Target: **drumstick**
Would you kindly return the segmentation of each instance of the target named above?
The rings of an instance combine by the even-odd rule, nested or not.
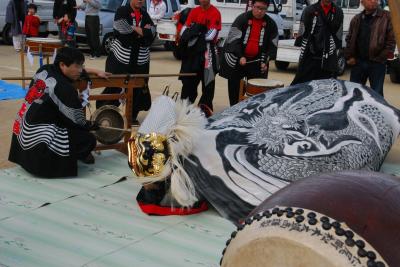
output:
[[[98,127],[102,129],[113,130],[127,132],[131,133],[133,131],[129,129],[118,128],[107,126],[101,126],[101,125]]]
[[[135,78],[140,78],[161,77],[172,77],[179,76],[183,77],[194,76],[198,75],[195,73],[179,73],[175,74],[115,74],[111,75],[106,78],[102,78],[97,76],[94,76],[90,75],[89,78],[92,79],[113,79],[124,78],[128,79]],[[34,77],[4,77],[0,79],[3,80],[30,80]]]
[[[255,60],[247,61],[246,64],[254,63],[257,62],[261,61],[261,59],[257,59]]]

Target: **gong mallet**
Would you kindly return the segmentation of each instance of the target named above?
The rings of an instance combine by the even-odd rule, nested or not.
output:
[[[246,65],[249,64],[261,61],[261,59],[257,59],[255,60],[248,61],[247,60]]]
[[[100,130],[101,129],[112,130],[125,132],[130,133],[133,131],[129,129],[119,128],[108,126],[103,126],[99,125]]]

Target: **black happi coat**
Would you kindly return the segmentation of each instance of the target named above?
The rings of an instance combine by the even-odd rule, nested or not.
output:
[[[207,42],[205,39],[205,35],[207,31],[207,27],[203,25],[194,23],[184,31],[180,39],[179,48],[181,52],[182,56],[181,73],[201,73],[204,69],[204,61],[205,59],[204,54],[207,49]],[[181,77],[178,79],[184,79],[188,77]]]
[[[193,24],[184,31],[180,39],[179,47],[182,58],[180,73],[197,73],[204,81],[206,87],[211,82],[215,80],[215,76],[219,68],[217,60],[217,52],[215,43],[212,41],[206,41],[207,26],[196,23],[191,23]],[[191,79],[191,77],[179,77],[180,80],[187,79]],[[206,61],[209,60],[209,64],[205,65]],[[206,59],[206,52],[209,59]]]
[[[301,46],[300,64],[306,64],[307,59],[321,59],[321,69],[327,71],[336,72],[338,64],[337,49],[342,48],[343,18],[343,12],[341,8],[332,3],[329,11],[326,16],[321,6],[320,1],[316,3],[307,7],[303,12],[300,25],[299,35],[295,43],[296,46]]]
[[[220,76],[226,78],[230,78],[236,74],[235,72],[239,63],[239,59],[244,56],[244,52],[250,35],[253,16],[251,10],[238,16],[233,23],[223,48],[223,52],[221,57]],[[261,61],[267,63],[268,60],[276,58],[277,44],[279,36],[277,27],[275,22],[266,14],[263,19],[265,23],[263,25],[260,36],[259,45],[259,52],[255,59],[261,59]]]
[[[23,104],[17,115],[16,119],[13,126],[13,132],[9,160],[20,165],[29,172],[42,177],[52,177],[77,176],[77,159],[71,141],[70,130],[74,129],[86,131],[89,127],[90,123],[86,120],[78,94],[77,90],[73,87],[72,81],[62,74],[61,70],[54,65],[45,65],[39,69],[33,78]]]
[[[143,37],[141,37],[132,29],[136,23],[135,14],[130,5],[120,7],[117,11],[114,18],[114,34],[115,38],[111,46],[111,51],[106,61],[105,71],[115,74],[148,74],[150,61],[150,47],[154,39],[156,33],[154,24],[147,12],[143,9],[140,10],[140,16],[139,26],[143,31]],[[135,90],[133,98],[133,119],[136,119],[137,113],[141,110],[149,110],[151,103],[151,99],[149,91],[147,87]],[[97,101],[96,106],[98,108],[103,105],[107,104],[119,106],[119,100],[115,101]],[[102,93],[121,93],[121,88],[108,87]],[[148,29],[143,27],[148,24],[152,26]]]
[[[132,29],[136,24],[135,14],[130,5],[120,7],[117,11],[114,18],[114,33],[115,39],[112,44],[111,51],[106,63],[106,70],[115,74],[122,74],[126,73],[135,74],[139,73],[144,74],[149,73],[150,52],[150,48],[155,36],[155,27],[153,22],[147,12],[143,9],[140,10],[141,17],[140,20],[139,25],[143,30],[143,37],[141,37]],[[152,26],[148,29],[143,27],[148,24]]]

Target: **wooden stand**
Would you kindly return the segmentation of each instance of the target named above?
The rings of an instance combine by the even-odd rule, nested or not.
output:
[[[53,56],[55,50],[64,46],[60,43],[62,42],[57,43],[52,40],[54,42],[45,42],[46,38],[45,40],[44,37],[42,42],[38,41],[34,41],[27,39],[24,45],[23,50],[22,48],[20,52],[21,66],[21,71],[22,77],[21,84],[22,82],[22,86],[24,89],[26,84],[25,81],[25,54],[28,53],[24,50],[28,46],[32,55],[38,55],[43,57],[43,59],[46,59],[46,64],[50,64],[50,62],[49,58]]]
[[[132,100],[133,96],[133,92],[136,88],[140,88],[144,87],[145,83],[145,78],[139,77],[134,77],[134,78],[127,76],[126,78],[116,77],[112,77],[107,80],[105,79],[93,79],[90,85],[90,89],[100,88],[107,87],[118,87],[125,88],[125,92],[118,94],[106,94],[90,95],[88,100],[114,100],[125,99],[125,116],[127,124],[127,128],[131,130],[132,122],[131,116],[133,105]],[[124,140],[116,144],[108,145],[102,145],[98,144],[95,149],[97,151],[102,150],[115,149],[125,154],[128,154],[127,143],[129,139],[131,134],[128,132],[124,134]],[[79,81],[75,83],[76,88],[81,91],[87,89],[87,81]]]

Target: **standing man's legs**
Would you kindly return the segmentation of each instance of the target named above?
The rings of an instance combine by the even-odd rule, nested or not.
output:
[[[383,87],[385,78],[386,70],[386,65],[381,63],[369,61],[368,73],[369,77],[370,87],[375,91],[381,95],[383,96]]]
[[[319,71],[320,69],[320,60],[318,60],[310,58],[306,58],[299,62],[297,71],[294,79],[291,84],[292,85],[310,81],[314,79],[314,72]]]
[[[238,75],[232,75],[234,76],[229,79],[228,80],[228,90],[230,106],[232,106],[238,103],[239,101],[240,83],[240,82],[243,77],[242,77]]]
[[[356,65],[353,66],[351,70],[350,79],[351,82],[359,83],[365,85],[368,77],[368,73],[367,64],[364,60],[359,60]]]
[[[87,41],[91,51],[91,56],[93,57],[100,56],[100,42],[99,37],[100,23],[99,16],[95,16],[87,15],[85,18],[85,29],[87,37]]]
[[[310,58],[306,58],[301,62],[299,62],[299,64],[297,72],[295,77],[291,84],[291,85],[300,84],[298,83],[308,82],[312,80],[327,79],[332,78],[336,78],[336,74],[333,73],[325,70],[321,69],[321,59],[311,58],[311,55]]]
[[[238,103],[239,101],[240,86],[240,82],[244,77],[248,77],[249,73],[249,71],[247,71],[248,66],[238,66],[238,69],[231,75],[233,76],[228,79],[228,90],[230,106],[232,106]]]
[[[197,76],[193,77],[183,77],[182,80],[182,84],[181,99],[190,99],[188,100],[192,103],[194,103],[197,97],[197,88],[200,82],[200,78],[198,74]]]
[[[213,101],[215,90],[215,80],[211,81],[206,87],[203,79],[202,81],[202,95],[199,101],[199,104],[204,104],[208,106],[212,111],[213,109]]]
[[[230,104],[231,106],[234,105],[239,102],[240,82],[243,78],[243,77],[247,77],[247,79],[262,78],[267,79],[268,75],[268,73],[262,73],[261,70],[261,66],[258,62],[256,63],[251,63],[242,67],[240,67],[236,73],[229,79],[228,80],[228,89]]]

